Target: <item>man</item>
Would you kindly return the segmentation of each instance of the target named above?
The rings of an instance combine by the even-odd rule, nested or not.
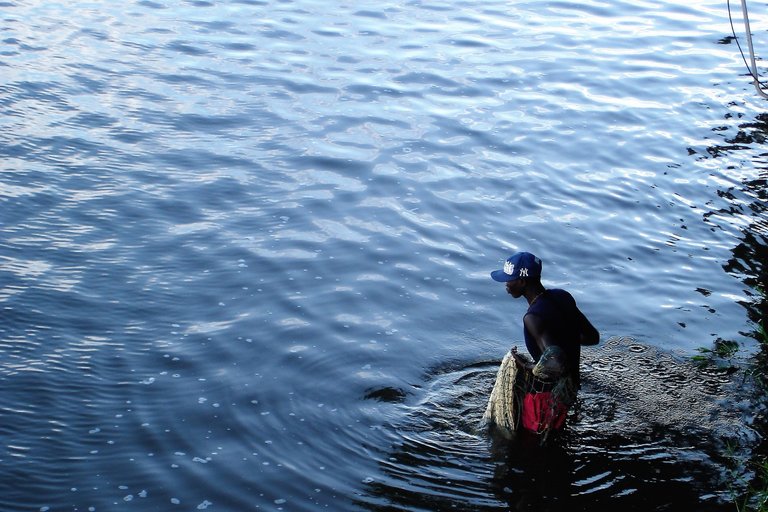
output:
[[[515,385],[522,393],[515,393],[521,402],[515,407],[517,416],[522,412],[524,428],[532,429],[526,423],[526,415],[533,415],[527,420],[539,422],[536,430],[562,427],[567,409],[574,402],[579,383],[580,345],[596,345],[599,341],[599,333],[579,309],[574,299],[567,291],[560,289],[545,289],[540,280],[542,267],[541,260],[529,252],[517,252],[507,259],[502,269],[491,272],[491,277],[496,281],[505,283],[506,291],[515,298],[525,297],[529,307],[523,318],[525,345],[534,362],[527,361],[512,348],[511,355],[521,375],[515,377]],[[540,402],[550,405],[556,410],[555,417],[541,418],[538,412],[526,411],[525,406],[540,408]],[[551,394],[537,397],[519,396],[543,392]]]

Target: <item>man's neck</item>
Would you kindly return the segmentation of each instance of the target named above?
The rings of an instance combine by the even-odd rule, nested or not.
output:
[[[535,286],[531,286],[527,288],[524,295],[530,307],[543,293],[545,289],[539,282]]]

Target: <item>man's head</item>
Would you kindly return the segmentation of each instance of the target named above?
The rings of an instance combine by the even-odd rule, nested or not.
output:
[[[503,269],[491,272],[491,277],[498,282],[507,282],[523,278],[541,278],[542,263],[540,259],[532,254],[527,252],[517,252],[508,258],[505,262]]]
[[[509,257],[505,262],[504,267],[491,273],[491,277],[496,281],[506,283],[507,292],[516,298],[521,296],[525,293],[526,284],[530,281],[539,282],[542,268],[542,263],[540,259],[532,254],[527,252],[518,252]]]

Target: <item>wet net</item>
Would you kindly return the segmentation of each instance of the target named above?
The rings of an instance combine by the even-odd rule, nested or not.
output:
[[[521,368],[516,364],[514,355],[511,350],[505,355],[497,372],[496,380],[490,395],[482,421],[483,427],[490,428],[506,437],[512,437],[520,428],[541,435],[544,441],[550,432],[562,428],[569,407],[575,399],[575,386],[569,376],[545,380],[539,377],[553,375],[551,371],[552,365],[544,363],[529,367]],[[558,364],[556,355],[547,359]]]

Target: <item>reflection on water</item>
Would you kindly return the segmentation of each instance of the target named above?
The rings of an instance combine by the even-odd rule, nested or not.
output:
[[[492,437],[479,428],[484,402],[491,390],[498,362],[481,362],[467,366],[441,367],[430,374],[426,385],[396,407],[405,409],[406,422],[390,425],[394,448],[380,460],[385,478],[370,482],[362,502],[370,510],[386,510],[392,506],[407,510],[496,510],[509,507],[515,510],[603,510],[610,506],[629,511],[692,509],[720,511],[730,510],[730,487],[724,465],[726,445],[738,452],[748,449],[758,438],[749,425],[750,408],[737,397],[746,398],[742,380],[727,370],[701,368],[684,357],[625,338],[613,338],[596,348],[585,349],[582,360],[583,383],[577,404],[569,416],[567,429],[543,446],[538,437],[523,433],[513,440]]]
[[[764,151],[765,145],[768,140],[768,114],[759,114],[754,121],[741,124],[736,135],[726,139],[727,147],[714,147],[711,153],[715,158],[727,152],[736,157],[748,158],[757,174],[745,178],[738,187],[730,187],[718,193],[727,199],[732,207],[728,210],[713,212],[709,215],[736,218],[745,224],[740,242],[733,249],[733,257],[724,267],[726,271],[740,277],[752,291],[751,300],[744,303],[750,318],[757,325],[766,328],[768,316],[768,238],[768,159]]]
[[[711,158],[735,160],[738,164],[730,164],[728,170],[740,176],[744,168],[754,170],[740,180],[740,184],[719,190],[718,194],[727,200],[729,207],[705,215],[714,225],[736,222],[743,226],[738,243],[732,249],[733,257],[723,265],[725,271],[740,278],[747,287],[748,299],[740,301],[755,327],[751,335],[760,342],[754,357],[752,376],[756,377],[759,391],[753,396],[751,407],[755,415],[755,427],[762,435],[752,454],[744,459],[752,462],[746,466],[747,479],[759,478],[759,473],[753,471],[755,464],[762,465],[768,456],[768,421],[764,412],[768,407],[768,371],[768,270],[768,159],[765,150],[765,144],[768,139],[768,114],[760,113],[753,120],[740,123],[734,133],[722,129],[725,144],[715,144],[707,150]],[[765,488],[765,482],[757,481],[756,489]]]

